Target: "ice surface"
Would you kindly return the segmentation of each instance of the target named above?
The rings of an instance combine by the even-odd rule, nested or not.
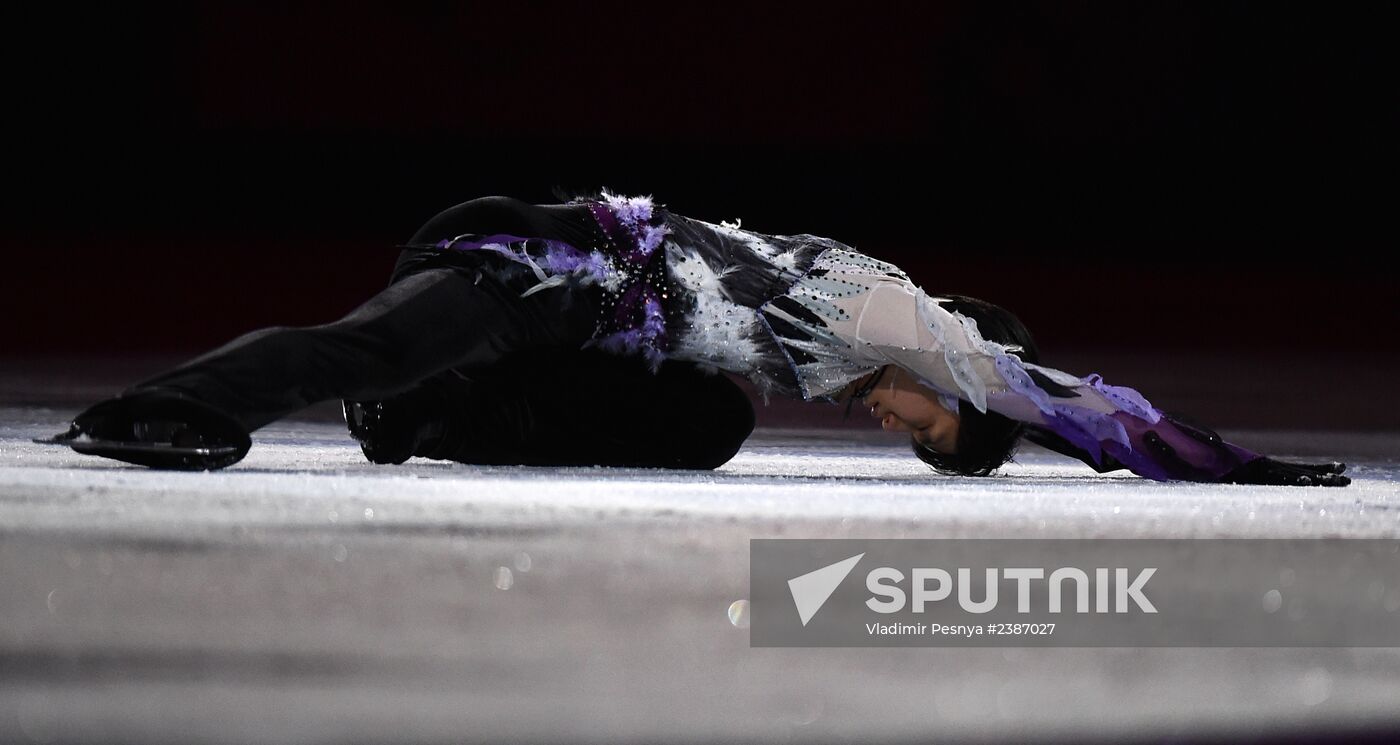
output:
[[[1269,453],[1348,461],[1355,482],[1344,489],[1159,484],[1124,474],[1100,475],[1051,453],[1028,451],[996,478],[969,479],[934,476],[897,437],[760,430],[735,459],[717,471],[480,467],[420,460],[397,467],[369,465],[339,426],[288,422],[260,431],[245,461],[215,474],[157,472],[28,442],[58,430],[68,412],[8,408],[0,419],[0,741],[498,741],[503,738],[600,742],[685,740],[1102,739],[1400,727],[1400,651],[1381,649],[750,649],[744,606],[750,537],[1400,537],[1400,449],[1392,436],[1258,435]]]

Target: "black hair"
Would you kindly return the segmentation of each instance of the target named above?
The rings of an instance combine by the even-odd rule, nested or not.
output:
[[[957,413],[960,419],[955,453],[940,453],[911,440],[915,456],[940,473],[951,475],[986,476],[1010,460],[1025,430],[1024,424],[993,411],[981,412],[969,402],[960,399]],[[984,339],[1005,345],[1022,347],[1020,351],[1012,350],[1024,363],[1039,363],[1039,351],[1028,330],[1013,313],[995,304],[967,296],[943,294],[938,297],[949,298],[939,304],[946,310],[959,313],[975,321],[978,330]]]

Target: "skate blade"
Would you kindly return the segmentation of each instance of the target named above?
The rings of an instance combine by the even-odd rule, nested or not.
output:
[[[32,443],[45,445],[69,445],[74,438],[70,433],[65,432],[46,438],[31,438]]]
[[[240,449],[235,446],[203,446],[199,447],[177,446],[166,443],[150,443],[84,439],[83,438],[57,441],[52,444],[68,444],[74,451],[84,454],[98,455],[131,454],[160,455],[175,457],[189,456],[202,457],[221,457],[237,453]]]

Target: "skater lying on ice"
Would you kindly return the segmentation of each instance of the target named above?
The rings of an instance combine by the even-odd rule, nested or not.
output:
[[[942,474],[987,475],[1007,461],[1022,437],[1082,461],[1101,473],[1125,468],[1149,479],[1284,485],[1347,485],[1342,463],[1309,465],[1280,462],[1223,441],[1215,432],[1155,407],[1136,390],[1042,366],[1030,334],[1009,311],[969,297],[927,293],[899,268],[830,239],[811,235],[767,235],[681,216],[646,198],[603,193],[539,206],[502,196],[470,200],[436,215],[402,248],[387,288],[338,321],[313,327],[275,327],[252,332],[91,407],[54,439],[81,452],[159,468],[216,469],[236,463],[249,451],[252,431],[320,400],[342,399],[349,430],[371,462],[398,464],[414,456],[481,464],[648,466],[709,469],[728,461],[752,431],[755,415],[745,394],[721,370],[750,379],[767,402],[771,394],[868,408],[887,430],[909,432],[914,453]]]

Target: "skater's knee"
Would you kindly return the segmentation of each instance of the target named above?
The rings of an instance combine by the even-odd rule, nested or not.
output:
[[[756,422],[755,412],[748,397],[739,387],[722,375],[715,374],[696,384],[695,397],[687,414],[687,421],[683,431],[689,433],[677,445],[684,468],[715,469],[732,459],[752,433]]]
[[[706,372],[697,367],[693,367],[683,372],[683,384],[687,392],[689,415],[702,424],[725,434],[728,439],[737,439],[741,441],[750,435],[756,423],[755,413],[751,401],[745,392],[728,377],[718,372]],[[672,387],[679,385],[671,382]]]
[[[745,430],[740,427],[731,427],[727,429],[712,429],[692,438],[688,438],[677,444],[674,452],[674,467],[690,469],[707,470],[717,469],[732,459],[741,448],[751,428]]]
[[[678,455],[677,467],[686,469],[703,470],[711,470],[718,469],[733,458],[740,449],[742,442],[715,440],[692,445],[685,451]]]
[[[735,444],[735,448],[750,436],[756,424],[756,416],[751,402],[747,395],[732,382],[717,375],[724,382],[717,384],[709,399],[714,407],[714,425],[723,435],[726,440]]]

